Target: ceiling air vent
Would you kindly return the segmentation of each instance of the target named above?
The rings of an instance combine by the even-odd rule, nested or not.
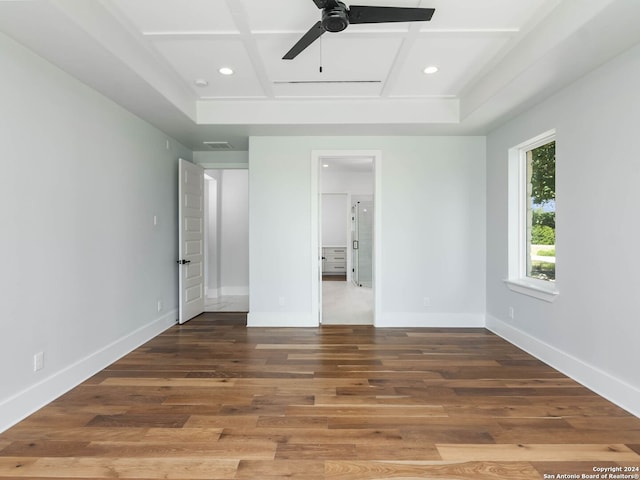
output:
[[[234,147],[228,142],[224,141],[205,141],[204,144],[205,145],[212,150],[218,151],[225,150],[230,150]]]
[[[382,80],[306,80],[308,81],[302,80],[297,81],[274,81],[273,83],[276,85],[282,85],[287,84],[291,85],[296,84],[367,84],[382,83]]]

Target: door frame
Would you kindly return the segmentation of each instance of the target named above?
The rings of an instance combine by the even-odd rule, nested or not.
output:
[[[204,311],[209,312],[213,310],[207,308],[207,299],[216,298],[223,295],[220,275],[221,271],[220,256],[220,248],[221,236],[216,238],[218,263],[216,265],[217,269],[212,271],[210,263],[211,263],[208,246],[211,240],[210,233],[211,201],[209,194],[210,182],[216,182],[216,192],[223,188],[223,176],[226,171],[233,171],[244,170],[248,172],[248,168],[246,164],[240,164],[237,166],[231,166],[228,164],[218,164],[208,163],[199,165],[204,168],[204,173],[212,178],[210,179],[205,179],[205,191],[206,195],[204,208],[205,222],[205,230],[204,234],[205,246],[205,262],[204,266],[205,278],[205,307]],[[222,226],[220,222],[220,216],[223,202],[221,198],[217,198],[216,206],[217,210],[215,215],[217,219],[218,234],[222,235]],[[210,279],[215,275],[217,276],[215,297],[209,297],[209,289]],[[243,293],[225,293],[228,295],[246,295],[250,297],[250,292]],[[246,253],[246,259],[250,258],[248,249]]]
[[[320,183],[323,158],[334,157],[368,156],[373,158],[374,182],[374,214],[373,283],[372,287],[374,300],[373,311],[374,318],[373,322],[374,328],[378,322],[378,315],[381,310],[381,294],[383,290],[383,284],[381,276],[382,244],[381,240],[382,222],[382,214],[381,210],[382,194],[381,184],[382,176],[382,150],[312,150],[311,155],[311,273],[311,285],[312,317],[321,325],[322,315],[321,249],[321,187]]]

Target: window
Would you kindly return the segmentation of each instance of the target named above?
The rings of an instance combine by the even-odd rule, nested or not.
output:
[[[555,145],[555,131],[550,131],[509,150],[509,276],[507,284],[512,290],[549,301],[553,300],[558,293],[555,285],[556,273],[556,250],[555,246],[556,218],[556,203],[555,180],[556,164]]]

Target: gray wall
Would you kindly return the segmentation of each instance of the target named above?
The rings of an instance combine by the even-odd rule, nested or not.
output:
[[[172,140],[168,151],[164,134],[0,34],[0,153],[3,159],[0,180],[0,248],[4,254],[0,274],[0,431],[44,404],[175,322],[177,303],[177,157],[190,158],[190,153]],[[44,352],[44,369],[34,373],[33,358],[37,352]]]
[[[221,240],[220,264],[221,272],[221,294],[226,295],[247,295],[249,288],[249,232],[248,209],[248,173],[246,169],[238,169],[234,170],[224,170],[221,174],[221,216],[220,220]]]
[[[380,184],[374,195],[381,205],[380,245],[381,255],[376,290],[379,300],[376,323],[380,326],[484,325],[485,299],[485,141],[482,137],[253,137],[250,141],[249,175],[250,195],[250,287],[251,293],[249,321],[251,325],[313,325],[312,242],[312,151],[317,150],[375,150],[383,152],[381,162],[375,167],[380,174]],[[423,306],[425,295],[431,299],[431,307]]]
[[[215,179],[208,182],[208,196],[207,203],[208,223],[206,232],[207,252],[207,295],[211,298],[216,298],[223,295],[248,295],[249,285],[248,188],[248,173],[246,169],[227,169],[225,170],[206,170],[206,174]]]
[[[640,342],[640,304],[638,272],[640,272],[638,207],[640,203],[640,165],[637,143],[640,121],[640,103],[638,93],[640,82],[640,47],[636,47],[488,135],[487,178],[487,322],[489,327],[590,387],[640,415],[640,365],[637,354]],[[553,304],[509,291],[503,282],[507,274],[507,149],[552,128],[556,128],[557,176],[557,287],[560,293]],[[509,306],[514,308],[514,320],[508,317]]]

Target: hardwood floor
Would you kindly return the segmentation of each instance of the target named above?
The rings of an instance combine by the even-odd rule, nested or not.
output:
[[[228,313],[203,315],[182,326],[173,327],[0,436],[0,478],[59,479],[302,479],[528,479],[557,478],[595,478],[594,468],[640,467],[640,420],[483,329],[376,329],[365,326],[333,326],[311,329],[246,329],[244,316]]]

